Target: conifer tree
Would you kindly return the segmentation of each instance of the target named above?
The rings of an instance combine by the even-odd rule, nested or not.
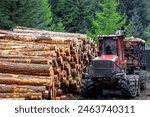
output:
[[[96,10],[96,15],[92,22],[93,25],[92,26],[90,31],[88,31],[89,36],[90,36],[94,38],[98,37],[97,36],[97,35],[110,34],[114,34],[116,30],[118,30],[120,27],[124,25],[126,20],[125,16],[123,16],[118,10],[117,12],[118,3],[114,0],[103,0],[103,2],[100,2],[98,3],[100,8],[102,9],[97,11]]]
[[[132,36],[139,37],[139,38],[143,36],[142,32],[143,28],[143,27],[140,16],[139,16],[137,11],[135,10],[137,9],[135,9],[133,14],[131,18],[130,19],[129,30],[130,36]]]
[[[90,8],[89,10],[89,4],[90,6],[89,0],[65,0],[64,5],[64,9],[62,13],[63,15],[62,17],[62,21],[65,27],[66,31],[71,32],[73,32],[86,33],[89,23],[88,25],[89,19],[90,18],[88,18],[90,14],[89,12]]]
[[[65,29],[61,20],[60,18],[59,22],[57,19],[57,22],[53,23],[52,27],[50,28],[54,31],[59,32],[65,32]]]
[[[52,18],[51,17],[50,6],[49,8],[48,0],[1,0],[0,3],[0,28],[3,29],[10,29],[17,25],[24,26],[33,27],[41,29],[50,29],[51,23]]]
[[[130,24],[129,29],[130,32],[132,36],[138,36],[139,38],[148,39],[147,35],[145,33],[146,28],[149,26],[150,22],[150,1],[148,0],[131,0],[133,1],[129,0],[118,0],[120,1],[120,5],[119,5],[121,10],[127,15],[127,23]]]

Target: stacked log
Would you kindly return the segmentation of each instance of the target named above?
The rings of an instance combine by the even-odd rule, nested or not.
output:
[[[65,95],[69,93],[78,93],[80,90],[80,83],[82,71],[87,64],[96,56],[95,44],[93,40],[89,39],[86,35],[82,34],[68,33],[53,32],[51,31],[39,30],[31,28],[23,27],[17,27],[12,31],[0,30],[0,98],[19,99],[65,99]]]
[[[126,37],[124,40],[125,52],[125,56],[127,60],[127,64],[129,65],[136,66],[140,66],[140,64],[142,61],[143,59],[144,61],[144,55],[145,45],[145,41],[139,38],[131,37]]]

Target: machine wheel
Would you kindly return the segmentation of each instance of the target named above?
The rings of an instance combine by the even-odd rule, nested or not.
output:
[[[135,75],[128,75],[126,80],[122,80],[121,83],[122,93],[124,97],[134,98],[135,97],[138,95],[140,95],[139,84],[139,79],[135,77],[137,76]]]
[[[92,98],[97,97],[99,92],[98,89],[99,88],[95,86],[94,82],[90,79],[82,79],[81,84],[81,94],[83,97],[87,97]]]
[[[145,90],[146,88],[146,80],[144,75],[140,75],[140,88],[141,90]]]

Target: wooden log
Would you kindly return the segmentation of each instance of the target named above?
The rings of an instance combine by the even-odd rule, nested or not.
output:
[[[126,42],[139,43],[145,43],[145,41],[139,38],[131,37],[127,37],[122,41]]]
[[[56,96],[61,96],[63,93],[62,89],[58,89],[57,92]]]
[[[66,77],[63,77],[61,83],[63,89],[64,87],[66,91],[66,88],[70,87],[69,86],[69,79],[68,81]]]
[[[0,93],[0,98],[25,98],[27,100],[42,100],[42,93]]]
[[[54,81],[51,87],[48,87],[49,94],[48,95],[48,99],[53,100],[56,98],[56,89]]]
[[[1,50],[0,53],[2,55],[19,55],[23,56],[21,55],[32,56],[44,56],[57,57],[57,53],[54,51],[25,51],[21,50],[23,51],[9,50]]]
[[[67,99],[66,95],[61,95],[60,98],[60,100],[66,100]]]
[[[58,96],[54,99],[56,100],[60,100],[62,98]]]
[[[59,65],[63,65],[63,58],[61,56],[57,58],[57,62]]]
[[[9,50],[14,49],[12,50],[17,49],[21,49],[29,51],[33,51],[31,50],[36,51],[49,50],[53,50],[58,51],[58,49],[65,50],[61,52],[68,52],[69,54],[70,50],[70,48],[73,46],[66,44],[62,44],[58,43],[54,44],[46,44],[34,42],[27,42],[14,40],[6,39],[0,39],[0,46],[1,44],[0,49],[3,50],[7,50],[7,49]]]
[[[71,61],[71,56],[67,56],[63,59],[69,62]]]
[[[10,98],[4,97],[6,98],[0,98],[0,100],[25,100],[25,98]]]
[[[70,62],[70,65],[72,69],[75,69],[76,62]]]
[[[53,60],[57,58],[55,57],[54,57],[48,56],[50,57],[44,56],[36,56],[22,55],[1,55],[0,53],[0,58],[5,59],[46,59]]]
[[[52,75],[54,74],[50,74],[50,69],[52,72],[52,68],[53,69],[51,65],[41,64],[35,64],[19,63],[5,62],[1,62],[0,60],[0,72],[3,73],[9,73],[20,74],[33,75],[48,76]]]
[[[32,59],[20,58],[14,58],[16,59],[12,58],[0,58],[0,61],[3,62],[8,62],[21,63],[29,63],[42,64],[48,64],[49,63],[49,59],[40,59],[36,58]]]
[[[53,83],[53,80],[51,79],[46,79],[48,78],[44,79],[40,79],[32,77],[31,76],[27,78],[14,76],[9,76],[11,75],[7,76],[1,75],[0,80],[0,84],[5,84],[12,85],[10,84],[23,85],[38,86],[46,86],[51,87]]]
[[[0,84],[0,93],[30,93],[28,92],[33,93],[38,93],[38,92],[42,93],[42,97],[48,99],[48,91],[47,91],[45,86],[30,86],[16,85],[8,85]]]
[[[66,38],[62,37],[56,37],[45,35],[36,34],[35,36],[35,34],[27,33],[17,33],[10,31],[8,31],[0,30],[0,39],[6,39],[15,40],[29,42],[33,41],[34,42],[44,43],[51,44],[73,44],[73,40],[77,40],[77,38],[74,38],[74,39],[70,37],[64,37]]]
[[[24,51],[22,52],[27,51],[45,51],[46,50],[57,51],[57,50],[56,46],[49,46],[45,45],[43,46],[39,44],[35,45],[24,45],[26,44],[22,45],[16,45],[18,44],[14,45],[0,44],[0,50],[13,50]]]
[[[75,69],[71,69],[71,73],[73,78],[75,78],[77,75],[77,70]]]
[[[133,59],[132,63],[134,63],[132,64],[137,66],[139,63],[140,62],[136,59]]]
[[[83,39],[87,38],[87,35],[83,34],[71,33],[64,33],[60,32],[62,33],[58,32],[55,32],[42,30],[38,30],[33,28],[22,27],[18,26],[13,29],[14,32],[25,33],[39,33],[45,35],[55,36],[68,37],[74,37],[78,38]]]
[[[38,92],[45,93],[46,89],[46,87],[44,86],[33,86],[19,85],[10,85],[0,84],[0,93],[23,93],[32,92],[33,93]]]
[[[81,92],[81,87],[82,86],[78,85],[77,84],[76,89],[77,87],[76,92],[79,93]]]
[[[64,64],[64,70],[66,70],[67,74],[67,75],[71,75],[71,67],[69,63],[67,62],[69,61],[65,61]]]
[[[35,79],[49,79],[47,80],[52,79],[53,81],[54,77],[59,77],[57,75],[53,76],[45,76],[31,75],[26,75],[16,74],[4,73],[0,73],[0,77],[5,77],[3,78],[8,77],[21,78],[26,79],[30,78]]]

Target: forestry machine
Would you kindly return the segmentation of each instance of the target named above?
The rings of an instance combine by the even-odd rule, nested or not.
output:
[[[145,41],[141,39],[137,39],[135,40],[132,36],[130,40],[130,38],[126,38],[124,29],[123,29],[116,31],[116,35],[104,35],[98,36],[98,56],[91,61],[86,67],[83,71],[81,83],[81,94],[83,97],[87,97],[92,98],[99,96],[97,95],[102,95],[104,89],[107,89],[120,90],[123,96],[126,97],[133,98],[139,95],[140,95],[140,91],[145,89],[146,88],[146,84],[144,72],[143,72],[145,68],[145,60],[144,56],[145,50]],[[134,47],[132,45],[133,43]]]

